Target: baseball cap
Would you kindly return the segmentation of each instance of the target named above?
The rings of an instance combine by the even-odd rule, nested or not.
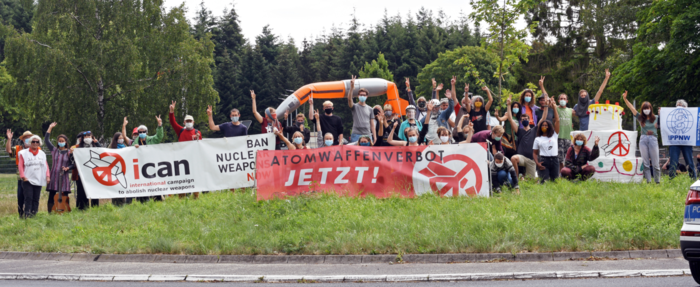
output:
[[[194,121],[194,118],[190,115],[186,115],[184,119],[185,121],[190,120]]]

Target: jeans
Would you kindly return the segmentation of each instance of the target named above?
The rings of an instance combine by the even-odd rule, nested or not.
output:
[[[88,199],[86,194],[81,180],[77,180],[76,183],[77,188],[76,197],[76,207],[80,210],[84,210],[88,208],[89,208],[91,204],[93,208],[99,206],[99,199]]]
[[[643,159],[644,169],[644,176],[649,184],[652,177],[650,168],[653,166],[654,169],[653,176],[655,182],[658,183],[660,182],[659,150],[658,145],[658,140],[656,136],[650,135],[643,135],[640,137],[639,146],[641,155]]]
[[[496,178],[492,178],[493,189],[498,188],[504,185],[511,187],[513,186],[513,179],[508,171],[502,170],[496,174]]]
[[[33,185],[28,181],[23,182],[24,204],[24,210],[25,218],[29,218],[33,217],[37,214],[38,210],[41,188],[42,190],[42,186],[37,186]]]
[[[672,180],[676,176],[676,172],[680,156],[682,154],[686,163],[687,169],[688,167],[689,176],[696,180],[697,180],[697,172],[694,166],[693,161],[693,153],[692,146],[669,146],[670,163],[669,170],[669,176]]]
[[[559,176],[559,161],[557,156],[552,157],[548,157],[540,156],[540,164],[546,168],[543,170],[538,170],[539,177],[541,178],[541,184],[548,180],[556,180]]]
[[[24,205],[25,199],[24,201],[23,185],[23,181],[20,179],[18,179],[17,190],[17,200],[19,217],[24,219]]]

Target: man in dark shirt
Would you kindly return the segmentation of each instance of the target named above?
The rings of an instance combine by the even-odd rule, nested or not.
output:
[[[308,143],[310,139],[310,130],[304,126],[305,122],[305,117],[303,113],[297,113],[296,117],[292,124],[288,126],[287,123],[288,113],[284,113],[284,121],[282,121],[282,125],[284,133],[286,133],[288,137],[287,137],[290,142],[293,142],[293,137],[294,133],[299,132],[303,133],[303,139],[305,143]]]
[[[534,140],[536,136],[536,130],[530,127],[529,123],[530,119],[527,114],[522,114],[520,119],[521,123],[516,123],[509,118],[513,116],[508,111],[509,121],[512,125],[512,128],[518,132],[516,134],[519,142],[517,148],[517,154],[511,157],[511,161],[517,173],[519,173],[519,166],[525,166],[525,175],[530,178],[535,178],[536,170],[536,165],[533,158],[533,150]]]
[[[538,122],[540,118],[541,120],[544,110],[545,105],[546,107],[546,100],[549,96],[545,93],[544,93],[536,99],[538,99],[539,108],[540,107],[535,113],[537,116]],[[547,119],[545,119],[551,121],[549,122],[554,122],[553,117],[554,117],[554,113],[550,111],[551,112],[547,114]]]
[[[213,131],[221,131],[225,137],[246,136],[247,134],[247,127],[240,122],[240,112],[236,109],[232,109],[230,112],[230,116],[231,122],[227,122],[219,125],[215,125],[213,120],[212,111],[212,106],[208,106],[207,112],[209,121],[209,128]]]
[[[340,134],[343,134],[344,130],[341,118],[337,116],[333,115],[333,104],[330,100],[323,103],[323,114],[320,114],[319,117],[321,127],[321,131],[317,131],[323,134],[330,133],[333,135],[334,141],[333,145],[338,145],[338,139]],[[314,117],[313,101],[313,97],[310,95],[309,102],[310,107],[309,112],[309,117],[314,125],[317,123]]]

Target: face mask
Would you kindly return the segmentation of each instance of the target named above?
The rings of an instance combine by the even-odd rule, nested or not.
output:
[[[66,143],[64,142],[58,142],[59,147],[65,147]]]
[[[124,139],[118,139],[118,143],[121,144],[125,143],[124,142]]]
[[[84,138],[84,143],[89,144],[91,144],[93,140],[92,138]]]
[[[298,121],[296,122],[298,126],[300,126],[304,125],[304,121]]]
[[[366,142],[362,142],[361,141],[360,146],[370,146],[370,143]]]
[[[414,143],[417,142],[418,137],[416,136],[411,136],[408,138],[410,143]]]
[[[333,144],[333,140],[325,140],[324,142],[326,146],[332,146]]]
[[[328,109],[324,109],[324,112],[327,114],[331,114],[333,111],[333,109],[331,108],[326,108]]]
[[[525,97],[524,98],[525,102],[529,103],[531,101],[532,97],[527,96]]]
[[[419,108],[424,108],[426,107],[426,103],[425,101],[421,101],[417,103]]]
[[[193,127],[193,123],[185,123],[185,127],[188,129],[192,129]]]
[[[148,136],[147,135],[146,133],[139,133],[139,138],[144,139]]]
[[[482,103],[480,102],[476,102],[474,103],[475,107],[480,108],[482,105]]]
[[[545,133],[547,132],[547,127],[541,127],[542,132]]]
[[[494,135],[494,140],[496,141],[500,141],[502,137],[495,137]]]
[[[581,146],[583,145],[583,141],[581,140],[577,140],[575,141],[576,145]]]
[[[302,138],[296,137],[298,138],[294,138],[294,143],[297,144],[302,144],[303,140]]]
[[[408,110],[406,114],[409,119],[414,118],[415,118],[415,111],[411,110],[409,112]]]
[[[643,113],[646,115],[649,115],[650,114],[650,110],[649,109],[645,109],[644,111],[643,109]]]
[[[449,141],[449,137],[447,136],[440,136],[440,139],[442,143],[447,143]]]
[[[513,113],[517,114],[519,112],[519,108],[513,108],[512,111]]]
[[[30,138],[28,138],[24,140],[25,146],[29,146],[31,143]]]
[[[277,114],[275,113],[271,113],[271,119],[273,120],[277,119]]]
[[[392,116],[393,114],[393,112],[391,111],[385,111],[385,115],[388,117]]]
[[[367,97],[365,96],[359,96],[358,99],[359,97],[359,101],[364,103],[366,101]]]
[[[496,167],[501,168],[503,166],[503,162],[499,163],[494,162],[496,166]]]
[[[566,106],[567,102],[566,100],[560,100],[560,106]]]
[[[237,122],[239,121],[239,117],[237,116],[232,116],[231,118],[232,122]]]
[[[525,120],[521,121],[521,123],[524,127],[529,125],[529,120]]]

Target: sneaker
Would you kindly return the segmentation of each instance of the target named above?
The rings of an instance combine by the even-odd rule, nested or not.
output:
[[[501,189],[502,188],[498,187],[496,188],[495,189],[496,194],[497,193],[501,193]]]

